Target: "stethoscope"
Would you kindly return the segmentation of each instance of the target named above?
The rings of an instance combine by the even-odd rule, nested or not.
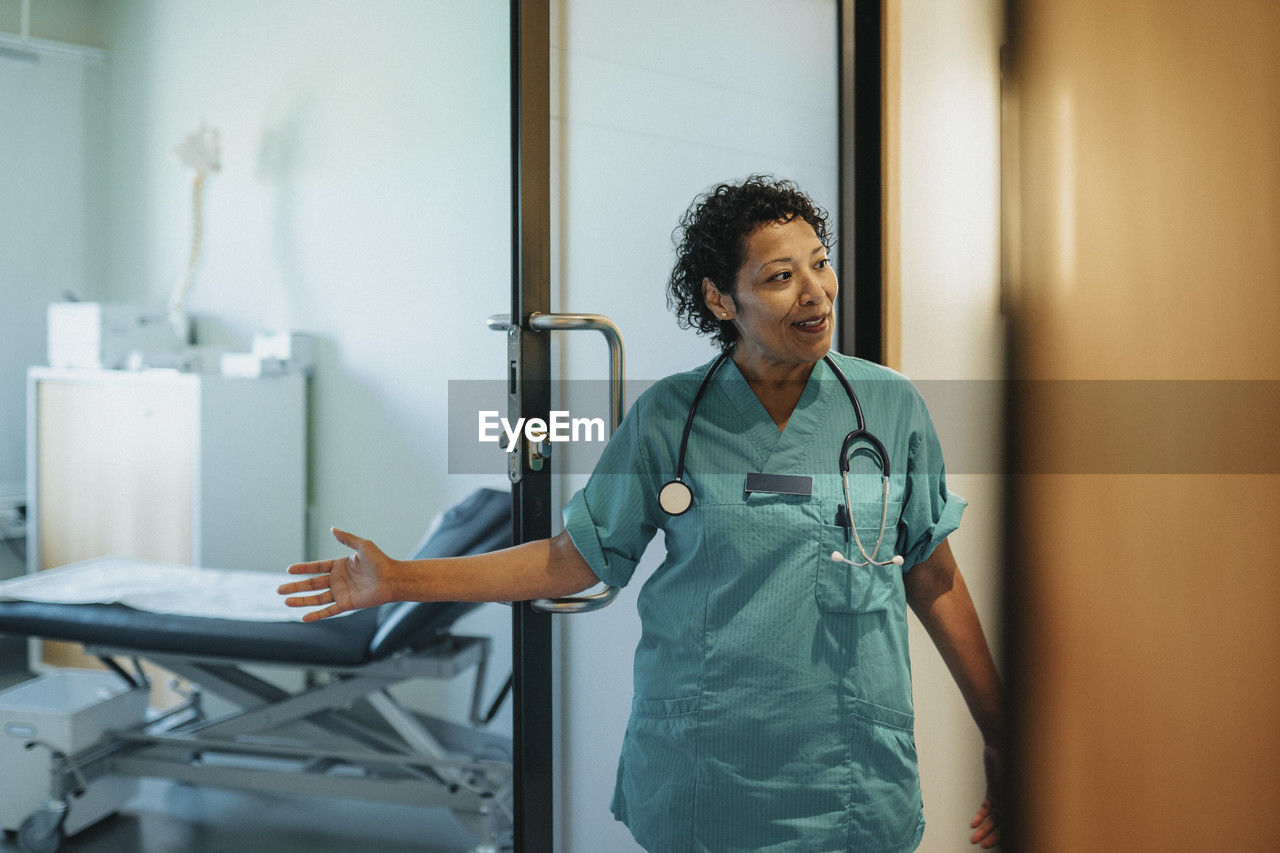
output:
[[[890,486],[890,470],[888,453],[880,440],[866,429],[864,416],[857,396],[846,377],[828,354],[823,359],[839,380],[854,409],[857,427],[845,437],[840,451],[839,462],[845,503],[837,509],[837,522],[846,528],[846,541],[851,537],[864,562],[856,562],[847,558],[838,551],[833,551],[832,560],[857,567],[870,566],[903,565],[903,558],[898,554],[885,561],[874,560],[873,555],[878,552],[885,536]],[[856,442],[863,442],[869,446],[878,458],[882,472],[882,510],[880,526],[875,546],[869,554],[864,547],[852,518],[849,485],[849,452]],[[696,392],[683,428],[674,478],[663,485],[658,496],[659,506],[668,516],[681,516],[691,508],[693,501],[693,491],[683,480],[687,444],[698,405],[713,375],[730,356],[730,351],[720,355],[705,375]]]

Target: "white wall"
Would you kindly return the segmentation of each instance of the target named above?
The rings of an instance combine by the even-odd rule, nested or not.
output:
[[[255,330],[292,327],[318,335],[322,344],[313,405],[313,487],[319,528],[312,537],[313,552],[330,552],[327,526],[339,522],[400,550],[414,544],[433,511],[471,484],[447,480],[443,408],[447,379],[502,377],[503,350],[484,334],[484,319],[510,300],[507,8],[502,2],[378,2],[131,0],[114,5],[111,26],[111,224],[108,264],[110,291],[115,298],[163,302],[183,270],[190,240],[190,174],[172,153],[173,146],[203,121],[221,130],[223,168],[206,186],[204,254],[187,304],[198,319],[202,342],[247,347]]]
[[[837,201],[836,3],[825,0],[618,3],[601,0],[561,0],[553,30],[553,134],[558,140],[559,310],[605,313],[618,322],[627,343],[627,375],[635,380],[652,380],[708,361],[715,352],[705,340],[677,327],[665,303],[665,284],[674,256],[670,233],[693,197],[718,182],[762,171],[793,178],[831,212]],[[561,748],[562,844],[564,851],[638,850],[629,833],[608,811],[632,690],[632,656],[641,632],[635,606],[637,590],[662,558],[660,540],[651,547],[630,584],[613,605],[597,613],[562,619]],[[604,345],[594,336],[564,341],[561,374],[577,380],[605,377]],[[565,499],[586,477],[568,477],[562,486]]]
[[[162,304],[184,268],[190,241],[191,175],[172,153],[175,144],[204,121],[221,131],[222,169],[206,185],[204,252],[188,302],[203,342],[246,349],[257,330],[290,327],[319,336],[320,354],[311,396],[312,556],[340,554],[326,533],[334,524],[375,540],[392,554],[402,555],[416,543],[432,516],[485,478],[448,475],[445,418],[448,379],[501,378],[505,351],[501,337],[484,329],[487,315],[507,309],[510,289],[508,29],[507,4],[498,0],[375,0],[228,0],[121,0],[109,6],[110,208],[106,272],[111,298]],[[492,605],[460,627],[507,638],[510,626],[507,608]],[[465,708],[466,683],[457,683],[447,702],[457,712]],[[491,675],[494,689],[506,675],[506,663],[497,663]]]
[[[101,286],[103,205],[105,200],[102,141],[105,125],[106,56],[99,50],[77,48],[48,41],[28,43],[0,34],[0,502],[21,501],[25,491],[25,445],[26,367],[46,363],[46,305],[73,291],[82,297],[94,295]]]
[[[1001,2],[991,0],[902,0],[901,170],[902,359],[904,372],[923,386],[949,461],[949,487],[969,500],[963,523],[950,540],[991,643],[998,639],[998,598],[1002,520],[998,460],[990,449],[1003,424],[994,383],[977,382],[1003,378],[1003,323],[999,311],[999,48],[1002,38]],[[968,823],[983,797],[982,742],[954,683],[919,623],[913,619],[911,635],[917,738],[928,827],[920,850],[946,853],[970,849]]]

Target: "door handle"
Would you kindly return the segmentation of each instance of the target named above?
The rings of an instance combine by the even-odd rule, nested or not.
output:
[[[604,315],[532,312],[527,318],[528,329],[535,331],[598,331],[606,338],[609,349],[610,436],[618,428],[625,410],[623,385],[624,365],[624,349],[621,333],[616,325]],[[606,585],[599,593],[533,600],[530,605],[536,610],[549,613],[582,613],[601,609],[611,603],[620,592],[620,588]],[[518,336],[519,328],[509,315],[494,315],[487,320],[489,328]],[[512,361],[511,384],[518,385],[518,364]],[[515,470],[519,470],[518,452],[513,457]],[[511,391],[518,395],[518,388]]]
[[[588,314],[557,314],[534,312],[529,315],[529,324],[532,329],[540,331],[600,331],[609,345],[610,436],[617,429],[622,419],[625,407],[623,386],[624,350],[620,329],[604,315]]]

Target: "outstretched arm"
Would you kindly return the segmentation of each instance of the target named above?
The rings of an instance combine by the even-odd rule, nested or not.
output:
[[[948,542],[944,540],[927,559],[913,567],[904,577],[907,601],[926,629],[956,682],[984,739],[984,762],[987,778],[987,796],[971,823],[975,831],[970,841],[987,849],[999,842],[999,821],[995,798],[999,787],[1003,725],[1001,685],[975,608]]]
[[[289,574],[315,575],[308,579],[280,585],[278,593],[293,596],[284,601],[291,607],[323,607],[303,615],[303,621],[314,621],[351,610],[375,606],[392,601],[517,601],[573,594],[598,583],[598,579],[578,551],[565,531],[550,539],[537,540],[495,552],[464,557],[405,561],[392,559],[372,542],[334,528],[333,536],[353,552],[345,557],[291,565],[288,569]]]

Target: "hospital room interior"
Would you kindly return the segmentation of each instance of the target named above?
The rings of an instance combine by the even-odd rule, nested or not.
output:
[[[394,558],[476,553],[560,532],[562,508],[587,481],[598,446],[475,443],[477,409],[508,415],[548,403],[608,422],[654,381],[709,361],[713,346],[677,326],[665,298],[676,224],[692,198],[720,182],[761,174],[791,179],[831,215],[840,287],[835,348],[905,373],[926,399],[947,463],[947,486],[969,502],[951,543],[1002,677],[1006,726],[997,789],[1003,850],[1267,850],[1280,846],[1280,579],[1274,507],[1280,506],[1280,159],[1280,5],[1270,0],[698,0],[371,0],[0,0],[0,784],[1,850],[641,851],[609,809],[631,703],[639,586],[663,561],[662,537],[650,544],[629,586],[557,601],[389,606],[312,625],[247,611],[297,563],[343,556],[331,526],[373,540]],[[927,853],[972,850],[970,822],[989,785],[982,735],[926,629],[910,620],[911,676]],[[313,736],[316,752],[279,734],[286,724]]]

